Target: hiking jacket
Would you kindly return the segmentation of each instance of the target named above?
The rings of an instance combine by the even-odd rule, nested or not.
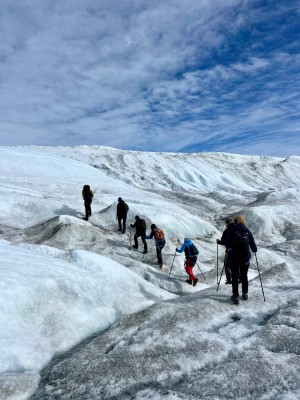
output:
[[[131,224],[132,229],[133,228],[136,228],[136,234],[138,235],[145,234],[146,232],[146,228],[143,227],[142,223],[142,219],[140,218],[138,219],[133,223],[135,224]]]
[[[84,200],[84,201],[88,202],[92,202],[92,200],[94,196],[94,194],[92,190],[88,191],[82,191],[82,196]]]
[[[126,217],[129,209],[128,205],[123,201],[119,201],[117,205],[117,216],[118,218],[122,218]]]
[[[222,235],[221,239],[218,244],[225,246],[226,241],[227,243],[228,237],[229,237],[232,230],[235,229],[235,224],[233,223],[231,223],[224,231]],[[226,248],[227,250],[227,245]]]
[[[145,237],[145,239],[150,239],[154,238],[157,246],[160,248],[164,247],[165,243],[165,239],[157,239],[156,234],[158,228],[156,226],[153,230],[152,228],[150,235]]]
[[[257,247],[251,231],[245,226],[243,224],[237,223],[238,224],[234,224],[234,229],[231,229],[226,238],[224,242],[225,247],[229,250],[228,251],[229,262],[231,261],[235,262],[240,261],[248,262],[251,258],[251,253],[250,251],[242,257],[236,253],[233,249],[234,245],[234,234],[236,231],[247,232],[248,235],[249,245],[252,251],[252,252],[256,253],[257,251]]]
[[[185,253],[186,258],[188,259],[192,257],[194,258],[195,257],[197,258],[197,256],[191,256],[189,254],[189,248],[192,244],[192,241],[190,239],[186,239],[182,245],[180,249],[176,248],[176,252],[181,253],[184,251]]]

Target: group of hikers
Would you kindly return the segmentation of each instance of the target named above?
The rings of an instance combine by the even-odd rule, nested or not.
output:
[[[221,239],[217,239],[217,245],[221,245],[225,246],[225,252],[224,267],[226,278],[226,284],[232,284],[232,294],[231,299],[234,304],[239,304],[239,283],[241,283],[242,289],[242,300],[248,300],[248,272],[251,255],[250,248],[253,253],[257,253],[257,247],[251,231],[248,229],[246,219],[244,215],[238,214],[234,220],[230,217],[225,219],[226,228],[223,233]],[[157,262],[161,270],[163,266],[162,251],[166,243],[164,232],[154,224],[151,225],[151,231],[149,235],[146,234],[146,224],[145,220],[136,215],[134,223],[129,226],[135,229],[133,248],[138,249],[138,238],[140,237],[144,246],[143,255],[148,252],[146,239],[155,239]],[[185,269],[188,275],[187,283],[195,287],[199,280],[192,270],[197,263],[197,256],[199,252],[197,248],[190,238],[185,238],[180,248],[175,248],[174,260],[176,253],[185,253]],[[123,235],[126,231],[126,224],[129,207],[121,197],[119,197],[117,206],[116,219],[118,222],[118,229]],[[82,192],[85,208],[85,220],[88,220],[91,215],[91,205],[94,194],[89,185],[84,185]]]

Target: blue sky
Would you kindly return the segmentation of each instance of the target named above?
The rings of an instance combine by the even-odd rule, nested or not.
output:
[[[101,145],[133,150],[182,152],[217,151],[245,154],[279,156],[300,155],[300,1],[292,0],[265,1],[253,0],[106,0],[13,0],[0,0],[0,145],[45,145],[56,146]]]

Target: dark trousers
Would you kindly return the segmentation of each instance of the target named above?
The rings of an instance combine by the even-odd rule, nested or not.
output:
[[[88,217],[91,216],[91,201],[86,201],[84,202],[85,208],[86,219],[90,218]]]
[[[118,221],[119,229],[122,231],[123,235],[126,231],[126,224],[127,216],[123,216],[125,217],[118,217]]]
[[[230,264],[232,275],[232,291],[234,296],[239,296],[238,284],[240,279],[242,286],[242,292],[244,293],[248,293],[248,271],[250,263],[241,261],[242,262],[235,261],[235,262]]]
[[[144,245],[144,251],[147,251],[147,247],[146,238],[145,240],[146,234],[144,233],[136,233],[134,236],[135,247],[138,248],[138,242],[137,238],[140,237],[141,237],[141,239]]]
[[[158,262],[158,264],[163,264],[162,255],[162,248],[159,248],[156,244],[156,251]]]
[[[226,278],[226,282],[229,283],[231,283],[231,271],[228,258],[227,254],[225,252],[224,266]]]

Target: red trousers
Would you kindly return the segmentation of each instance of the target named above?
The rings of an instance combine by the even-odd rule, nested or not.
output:
[[[185,265],[185,269],[188,275],[189,275],[189,278],[191,281],[195,281],[193,280],[197,279],[193,272],[193,268],[190,264],[190,259],[186,259]]]

